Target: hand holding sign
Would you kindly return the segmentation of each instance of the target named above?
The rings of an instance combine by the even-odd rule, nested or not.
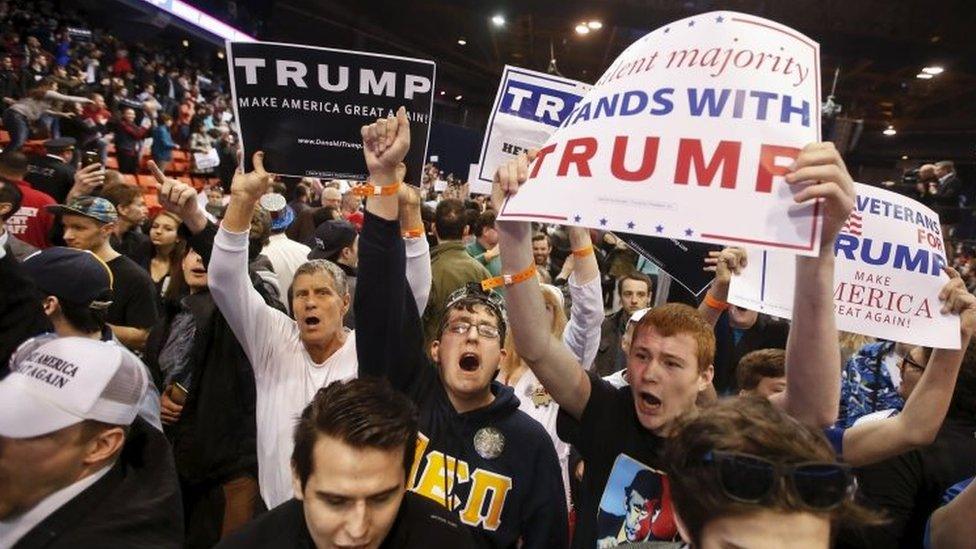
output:
[[[950,279],[939,293],[939,299],[943,302],[941,310],[943,314],[951,313],[960,315],[961,332],[964,337],[971,337],[976,330],[976,297],[968,291],[959,272],[952,268],[946,267],[944,268]]]
[[[261,151],[256,151],[252,157],[253,171],[245,173],[239,170],[234,174],[231,186],[231,191],[232,195],[238,195],[253,201],[257,201],[262,195],[266,194],[268,189],[274,180],[274,176],[266,172],[264,168],[264,153]]]
[[[832,142],[810,143],[802,149],[791,170],[785,177],[786,183],[793,184],[815,182],[794,195],[795,202],[802,203],[820,198],[824,199],[825,210],[821,249],[832,250],[835,239],[853,210],[855,197],[854,183],[839,153]]]
[[[504,203],[508,198],[517,194],[520,186],[525,183],[528,178],[528,165],[537,158],[538,149],[531,149],[525,153],[521,153],[515,158],[499,166],[494,176],[492,194],[492,204],[495,211],[500,211]]]
[[[391,181],[396,178],[397,167],[404,159],[410,147],[410,129],[404,106],[397,110],[396,117],[379,118],[373,123],[362,127],[363,149],[367,167],[371,177],[388,177]]]
[[[717,273],[712,285],[713,297],[723,301],[727,298],[729,285],[733,274],[738,275],[748,265],[747,253],[743,248],[735,247],[727,247],[720,251],[711,251],[705,259],[704,271]]]

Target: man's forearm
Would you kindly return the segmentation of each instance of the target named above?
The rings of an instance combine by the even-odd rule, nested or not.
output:
[[[542,322],[537,322],[537,312],[545,310],[545,304],[537,279],[533,276],[530,280],[505,288],[505,299],[509,320],[513,328],[513,333],[520,356],[528,362],[537,360],[543,356],[550,343],[551,335]],[[531,227],[528,223],[499,221],[495,223],[499,234],[499,246],[502,264],[502,275],[515,275],[534,263],[530,245]]]
[[[109,324],[110,328],[117,339],[125,346],[134,350],[142,350],[145,346],[149,333],[149,329],[113,325]]]
[[[812,426],[819,427],[831,424],[836,420],[839,406],[840,380],[840,352],[838,334],[836,327],[832,292],[835,260],[832,243],[823,246],[819,257],[797,257],[796,262],[795,290],[793,308],[793,320],[786,348],[786,372],[787,388],[782,397],[785,410],[800,421]]]
[[[237,233],[245,232],[249,230],[251,221],[258,199],[242,193],[232,193],[230,200],[221,225],[230,232]]]
[[[505,301],[514,342],[521,356],[560,406],[573,417],[579,419],[589,399],[591,389],[589,379],[578,361],[566,347],[552,335],[543,319],[545,312],[545,304],[538,278],[534,276],[527,280],[508,286],[505,291]],[[503,275],[515,275],[534,263],[530,241],[531,225],[524,223],[499,221],[495,224],[499,233]]]

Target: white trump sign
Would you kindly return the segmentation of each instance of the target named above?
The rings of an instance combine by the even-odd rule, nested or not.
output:
[[[856,183],[857,196],[855,208],[835,242],[834,305],[838,329],[894,341],[940,348],[958,349],[960,345],[960,328],[958,315],[941,315],[938,294],[948,279],[942,268],[947,265],[938,215],[919,202],[886,190]],[[787,319],[791,319],[794,287],[804,282],[795,278],[795,257],[787,253],[750,249],[748,265],[739,276],[733,277],[728,298],[730,303]]]
[[[769,20],[733,12],[710,12],[674,22],[647,34],[622,53],[549,137],[531,168],[528,183],[502,207],[500,218],[564,223],[639,234],[721,244],[751,245],[813,256],[818,248],[821,230],[820,202],[796,205],[792,196],[800,189],[788,185],[781,179],[803,146],[820,138],[820,80],[819,45],[795,30]]]
[[[477,179],[482,184],[478,187],[490,186],[497,168],[521,152],[542,146],[592,86],[562,77],[505,65],[480,152]]]

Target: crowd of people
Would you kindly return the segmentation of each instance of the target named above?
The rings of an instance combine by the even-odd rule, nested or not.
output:
[[[536,152],[530,150],[497,169],[491,196],[474,196],[457,180],[437,189],[441,174],[429,164],[418,188],[404,183],[411,125],[404,110],[362,127],[362,146],[369,182],[287,180],[265,171],[262,151],[254,152],[251,173],[237,171],[235,128],[218,76],[164,51],[121,43],[99,29],[79,42],[71,15],[26,2],[1,2],[3,126],[9,137],[0,160],[0,547],[554,547],[892,547],[971,548],[976,466],[976,272],[974,254],[952,239],[962,222],[943,215],[954,266],[939,297],[944,313],[960,316],[960,349],[932,349],[838,332],[833,308],[834,241],[854,207],[856,186],[832,144],[809,143],[784,178],[788,184],[812,181],[795,198],[824,202],[823,244],[815,257],[798,257],[792,322],[728,304],[729,284],[750,259],[735,246],[710,253],[701,267],[715,276],[700,301],[655,299],[665,275],[610,232],[496,219],[501,204],[524,184]],[[920,183],[918,199],[938,207],[967,194],[949,162]],[[191,170],[220,177],[204,187],[173,167],[173,149],[195,158]],[[136,171],[153,180],[139,187],[121,176]],[[159,202],[150,218],[145,192]]]

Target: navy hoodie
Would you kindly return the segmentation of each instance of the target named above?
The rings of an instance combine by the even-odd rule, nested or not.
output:
[[[566,547],[568,543],[568,525],[563,484],[555,451],[543,427],[518,409],[519,402],[511,388],[494,381],[490,389],[496,398],[485,408],[458,414],[449,400],[436,370],[424,351],[422,325],[405,277],[405,252],[398,223],[367,214],[360,239],[358,280],[354,303],[357,322],[357,350],[360,376],[388,377],[392,385],[412,398],[420,412],[420,431],[415,462],[409,479],[411,490],[444,505],[471,529],[480,545],[487,547],[514,547],[520,543],[523,548]],[[483,457],[476,448],[475,438],[499,433],[504,441],[498,456]]]

